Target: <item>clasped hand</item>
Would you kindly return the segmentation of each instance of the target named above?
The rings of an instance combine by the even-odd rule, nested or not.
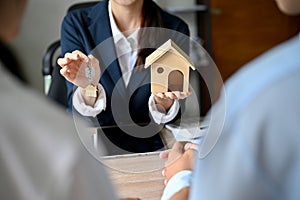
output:
[[[162,172],[162,174],[165,178],[165,182],[164,180],[165,185],[167,185],[168,181],[177,173],[184,170],[191,170],[193,169],[194,161],[194,152],[199,147],[195,144],[187,142],[176,142],[171,149],[164,151],[160,154],[160,158],[164,159],[168,159],[167,160],[165,164],[165,167]]]

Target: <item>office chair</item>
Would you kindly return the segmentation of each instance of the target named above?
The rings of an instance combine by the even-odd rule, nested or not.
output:
[[[57,60],[60,56],[60,40],[57,40],[50,44],[47,48],[44,54],[42,62],[42,74],[44,78],[44,92],[49,98],[53,100],[60,105],[66,108],[67,108],[68,104],[67,95],[67,89],[65,81],[65,79],[60,73],[60,71],[61,67],[57,64]],[[82,9],[86,8],[91,7],[98,3],[100,1],[90,1],[92,2],[87,2],[77,3],[73,5],[72,5],[68,8],[67,12],[78,9]]]

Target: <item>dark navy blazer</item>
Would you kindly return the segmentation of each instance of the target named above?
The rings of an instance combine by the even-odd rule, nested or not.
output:
[[[114,125],[116,121],[120,122],[129,123],[131,118],[136,123],[150,122],[150,117],[148,105],[148,100],[151,93],[149,84],[150,78],[150,73],[149,69],[137,70],[132,75],[127,89],[122,80],[122,76],[113,41],[108,12],[108,1],[104,0],[90,8],[71,11],[67,15],[63,20],[61,32],[61,38],[62,56],[67,52],[71,52],[75,50],[79,50],[86,54],[92,54],[100,60],[101,74],[100,82],[103,86],[105,90],[107,98],[107,105],[106,110],[102,112],[97,116],[99,125]],[[166,28],[164,35],[160,38],[161,44],[171,38],[185,50],[188,51],[187,40],[189,34],[189,30],[187,24],[179,18],[168,13],[160,9],[160,14],[163,21],[163,28]],[[72,84],[67,81],[68,93],[68,102],[69,108],[72,108],[72,96],[74,88]],[[153,6],[157,6],[153,1]],[[157,48],[158,46],[151,48]]]

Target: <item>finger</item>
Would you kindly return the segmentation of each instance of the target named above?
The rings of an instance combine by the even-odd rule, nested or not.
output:
[[[78,55],[81,60],[86,63],[90,62],[89,61],[88,55],[87,57],[85,54],[78,50],[74,50],[72,53],[72,54],[77,55]]]
[[[62,67],[65,65],[66,61],[64,58],[60,58],[57,60],[57,64]]]
[[[78,71],[78,67],[69,65],[64,65],[66,66],[61,66],[63,70],[61,71],[64,72],[73,73],[77,73]]]
[[[175,98],[180,98],[181,94],[181,92],[177,91],[173,91],[172,93],[177,97]]]
[[[71,73],[77,73],[81,65],[80,63],[74,61],[78,61],[81,62],[80,56],[77,54],[70,53],[66,53],[64,58],[59,58],[57,61],[58,65],[60,65],[62,67],[67,67],[67,71]]]
[[[177,93],[178,100],[179,99],[184,99],[188,96],[187,93],[183,92],[181,92]]]
[[[171,92],[167,92],[166,95],[168,98],[173,100],[177,99],[181,99],[181,92],[179,91],[173,91]]]
[[[64,57],[64,58],[72,60],[79,60],[80,58],[80,56],[78,54],[70,53],[69,52],[65,54]]]
[[[71,63],[73,61],[67,58],[60,58],[57,60],[57,64],[62,67],[63,67]]]
[[[175,143],[172,148],[172,152],[173,151],[180,153],[183,153],[184,151],[184,145],[187,143],[185,142],[175,142]]]
[[[190,88],[188,92],[181,92],[180,95],[186,98],[187,97],[191,95],[192,93],[191,89]]]
[[[164,93],[167,98],[172,99],[176,99],[177,98],[175,94],[172,92],[168,92]]]
[[[65,67],[61,69],[60,70],[60,74],[68,80],[71,81],[73,80],[73,76],[70,76],[72,75],[68,72],[66,67]]]
[[[167,149],[169,150],[162,151],[159,155],[159,156],[161,159],[165,159],[168,158],[169,154],[171,151],[171,149]]]
[[[160,98],[165,98],[165,97],[164,93],[154,93],[154,95]]]
[[[64,67],[60,69],[60,74],[65,77],[66,75],[67,77],[67,71],[66,67]]]
[[[192,92],[184,92],[175,91],[171,92],[176,96],[176,99],[183,99],[188,97],[191,93]]]
[[[73,51],[75,52],[70,53],[66,53],[65,56],[66,59],[70,59],[72,61],[70,62],[77,61],[87,63],[89,62],[89,60],[87,56],[80,52],[79,51],[77,52]]]
[[[60,74],[68,80],[71,81],[75,79],[76,77],[76,73],[73,72],[71,67],[71,70],[70,67],[67,66],[60,69]]]
[[[184,150],[187,151],[188,149],[197,150],[198,150],[198,145],[193,143],[186,143],[184,146]]]
[[[166,169],[165,167],[162,171],[162,176],[166,176]]]
[[[168,159],[166,163],[167,165],[175,160],[179,157],[184,153],[184,146],[185,142],[175,142],[175,143],[168,153]]]
[[[168,180],[166,178],[164,181],[164,185],[166,186],[168,182]]]

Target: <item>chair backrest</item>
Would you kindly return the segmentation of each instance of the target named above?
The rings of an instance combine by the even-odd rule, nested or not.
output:
[[[47,48],[44,54],[42,64],[42,74],[44,78],[44,92],[48,97],[64,107],[67,107],[67,89],[65,81],[65,79],[60,73],[60,66],[58,66],[57,62],[56,62],[60,54],[60,40],[57,40],[50,44]],[[87,8],[93,6],[99,2],[100,1],[90,1],[92,2],[87,2],[77,3],[73,5],[72,5],[68,8],[67,12],[78,9],[82,9]]]
[[[87,8],[93,6],[98,3],[99,3],[99,0],[98,1],[94,1],[84,2],[78,3],[71,5],[67,11],[67,12],[78,9],[82,9]]]

